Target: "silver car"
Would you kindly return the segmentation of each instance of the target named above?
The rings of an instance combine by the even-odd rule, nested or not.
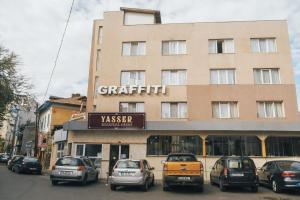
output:
[[[118,185],[119,186],[141,186],[144,191],[148,191],[149,187],[154,185],[154,176],[153,172],[154,168],[150,166],[147,160],[139,160],[125,159],[123,160],[119,160],[115,165],[112,171],[111,180],[110,184],[111,190],[116,190]]]
[[[73,157],[67,156],[69,157],[64,157],[57,160],[56,164],[52,167],[50,178],[52,185],[57,185],[59,181],[60,182],[79,182],[83,185],[90,181],[97,182],[98,180],[98,172],[93,164],[89,158],[85,157]]]

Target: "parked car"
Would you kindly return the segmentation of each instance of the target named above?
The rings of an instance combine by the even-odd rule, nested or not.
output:
[[[203,174],[203,166],[201,162],[197,160],[196,156],[194,154],[182,153],[173,153],[168,155],[167,160],[162,163],[164,163],[163,170],[163,188],[164,192],[169,190],[171,186],[183,186],[181,185],[187,186],[185,185],[197,187],[199,191],[203,192],[203,185],[204,181]]]
[[[20,158],[15,161],[12,165],[12,171],[18,173],[35,173],[40,175],[42,170],[42,167],[38,159],[34,157],[27,157],[21,156]]]
[[[0,157],[0,163],[7,163],[10,158],[10,156],[6,154],[1,154]]]
[[[118,186],[141,186],[144,191],[147,191],[149,187],[154,185],[154,176],[153,172],[154,168],[150,166],[147,160],[139,160],[125,159],[117,161],[112,171],[111,182],[110,186],[112,190],[116,190]]]
[[[300,189],[300,162],[294,161],[281,160],[279,161],[270,161],[264,164],[263,167],[258,170],[259,182],[262,186],[263,185],[271,187],[274,192],[278,193],[285,189]]]
[[[96,182],[98,181],[98,172],[93,164],[89,158],[85,157],[76,157],[66,156],[68,157],[59,158],[53,167],[51,172],[50,179],[52,183],[52,185],[56,185],[60,182],[79,182],[83,185],[87,184],[86,183],[91,181]]]
[[[15,155],[10,159],[8,160],[7,164],[7,168],[10,170],[12,170],[12,167],[15,162],[19,159],[25,156],[19,155]]]
[[[244,187],[250,187],[253,192],[258,192],[258,178],[255,165],[252,159],[248,157],[232,156],[227,157],[223,157],[218,160],[213,167],[210,176],[210,180],[211,184],[218,184],[221,191],[225,191],[227,187],[233,186]]]

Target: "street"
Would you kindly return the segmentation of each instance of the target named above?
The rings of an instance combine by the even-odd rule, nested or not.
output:
[[[239,199],[248,200],[260,199],[273,200],[287,200],[300,199],[300,192],[286,192],[279,195],[274,193],[269,189],[260,187],[258,193],[252,193],[246,189],[231,189],[226,192],[220,192],[217,186],[211,186],[209,183],[205,184],[204,192],[202,193],[188,189],[178,189],[164,193],[160,184],[157,184],[147,192],[140,191],[138,188],[121,188],[117,191],[113,192],[106,186],[104,182],[96,183],[91,183],[85,186],[81,186],[77,184],[61,184],[58,186],[52,186],[49,180],[49,176],[42,175],[42,176],[37,175],[19,174],[14,173],[8,170],[5,165],[0,165],[0,200],[42,200],[58,199],[71,200],[80,200],[84,199],[89,200],[100,200],[104,199],[115,200],[138,200],[143,198],[143,200],[160,198],[160,200],[169,199],[208,199],[212,200],[221,199],[219,200],[233,199],[237,200]]]

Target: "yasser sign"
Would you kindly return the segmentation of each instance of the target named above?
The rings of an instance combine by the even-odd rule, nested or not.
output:
[[[145,129],[145,113],[89,113],[88,116],[88,128],[91,129],[111,129],[126,128],[130,128]]]

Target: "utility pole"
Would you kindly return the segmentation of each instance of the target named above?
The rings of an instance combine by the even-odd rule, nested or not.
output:
[[[35,123],[35,139],[34,152],[34,156],[37,157],[37,153],[38,139],[38,131],[39,119],[38,104],[37,102],[36,105],[35,117],[36,115]]]

